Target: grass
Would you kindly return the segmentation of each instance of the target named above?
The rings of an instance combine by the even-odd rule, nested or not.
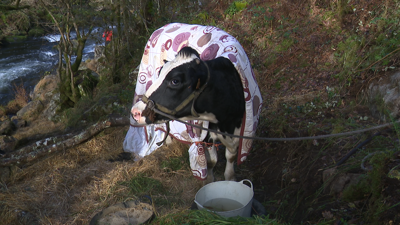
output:
[[[130,194],[134,194],[134,195],[138,196],[146,194],[154,194],[159,193],[161,194],[165,191],[161,182],[152,178],[147,177],[143,174],[140,173],[128,181],[125,181],[120,184],[127,186],[129,189]]]
[[[15,95],[15,99],[14,97],[15,102],[18,106],[22,108],[23,107],[27,105],[29,101],[29,97],[27,92],[24,86],[23,87],[23,82],[20,82],[22,83],[18,85],[14,83],[13,86],[14,86],[13,90]]]
[[[363,221],[389,221],[395,217],[386,214],[397,211],[398,204],[393,203],[383,188],[387,181],[387,168],[392,162],[390,157],[377,156],[370,159],[375,171],[366,173],[361,183],[344,191],[342,195],[331,195],[324,190],[325,184],[320,183],[322,171],[331,167],[369,134],[363,134],[325,140],[278,143],[255,142],[251,153],[245,163],[237,171],[240,176],[251,178],[256,187],[256,195],[270,211],[270,218],[226,219],[204,211],[188,210],[196,192],[203,184],[192,177],[187,159],[187,146],[166,147],[137,162],[107,162],[120,153],[126,128],[109,131],[77,147],[43,160],[30,167],[14,168],[12,177],[1,185],[0,201],[5,203],[0,215],[8,224],[18,224],[19,215],[13,212],[20,210],[39,216],[45,224],[86,224],[91,217],[102,209],[118,202],[139,198],[145,194],[150,194],[156,206],[157,216],[153,224],[281,224],[285,222],[293,224],[308,221],[313,224],[332,224],[335,220],[346,224],[353,216]],[[218,1],[199,10],[176,14],[173,20],[180,22],[190,21],[209,25],[216,25],[235,36],[244,47],[251,61],[263,95],[265,109],[262,113],[257,136],[280,137],[305,136],[340,132],[362,128],[379,123],[353,94],[372,81],[397,66],[399,35],[394,32],[398,29],[398,2],[392,1],[373,5],[374,1],[341,1],[323,1],[313,5],[308,1],[297,2],[289,1],[278,2],[248,1],[238,7],[238,1]],[[95,109],[99,102],[105,102],[103,97],[111,99],[111,111],[124,113],[124,106],[131,106],[134,90],[133,85],[119,84],[109,85],[110,81],[102,80],[93,94],[93,98],[83,98],[69,113],[71,124],[79,124],[82,120],[95,121],[105,112],[85,114],[90,118],[81,117],[91,108]],[[398,131],[385,137],[378,138],[352,157],[340,168],[338,173],[356,172],[361,173],[358,168],[362,158],[373,151],[398,148],[398,144],[389,141],[390,137],[398,138]],[[161,18],[162,23],[148,29],[153,30],[171,20]],[[382,104],[377,108],[383,113],[386,109]],[[134,56],[140,58],[143,47]],[[124,74],[125,68],[119,68],[118,73]],[[135,62],[133,68],[141,61],[135,58]],[[185,10],[183,4],[177,10]],[[119,104],[113,105],[114,100]]]
[[[15,82],[13,85],[14,99],[8,102],[6,106],[0,106],[0,116],[10,114],[16,114],[19,110],[27,105],[29,101],[30,100],[27,92],[24,86],[22,80],[21,82],[18,86]]]
[[[249,218],[237,217],[225,218],[211,212],[204,210],[183,210],[182,212],[167,215],[156,219],[151,224],[160,224],[179,225],[183,224],[204,225],[208,224],[223,225],[242,225],[259,224],[282,225],[285,223],[281,223],[274,219],[270,219],[267,217],[263,218],[263,217],[256,216]]]

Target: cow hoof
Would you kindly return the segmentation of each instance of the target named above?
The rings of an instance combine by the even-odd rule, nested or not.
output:
[[[214,176],[210,175],[206,176],[208,177],[203,181],[203,186],[204,186],[215,181],[215,180]]]

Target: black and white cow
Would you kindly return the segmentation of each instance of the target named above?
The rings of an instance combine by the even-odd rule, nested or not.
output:
[[[159,73],[158,80],[149,87],[142,99],[133,106],[131,112],[134,119],[140,124],[164,123],[170,119],[157,113],[151,112],[151,109],[147,108],[148,104],[152,104],[155,108],[167,114],[183,120],[206,120],[210,122],[209,128],[224,132],[231,134],[239,135],[245,111],[245,99],[243,86],[240,76],[231,61],[227,58],[221,57],[206,61],[201,60],[199,55],[192,47],[184,47],[178,53],[175,59],[164,64]],[[227,161],[224,175],[226,180],[234,180],[234,161],[237,154],[239,143],[239,138],[233,138],[219,134],[211,133],[210,135],[214,143],[219,139],[227,148],[225,155]],[[209,173],[208,182],[213,181],[212,170],[217,161],[217,153],[214,146],[207,156],[207,165]]]

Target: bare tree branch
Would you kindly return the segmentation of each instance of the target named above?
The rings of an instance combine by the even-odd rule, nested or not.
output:
[[[4,167],[16,165],[25,165],[33,163],[39,159],[59,151],[67,149],[77,145],[83,142],[88,140],[105,129],[111,127],[120,126],[124,126],[129,125],[129,118],[116,115],[111,115],[107,120],[97,123],[89,127],[77,134],[71,134],[73,133],[48,138],[38,141],[33,144],[29,145],[10,153],[3,155],[0,161],[0,167]]]

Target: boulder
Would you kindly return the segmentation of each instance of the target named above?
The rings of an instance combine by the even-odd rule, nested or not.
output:
[[[27,121],[22,119],[16,118],[17,119],[13,119],[12,121],[16,128],[20,128],[28,126],[27,125]]]
[[[23,120],[31,121],[37,118],[41,113],[44,109],[45,105],[39,100],[34,100],[30,102],[29,102],[26,106],[19,110],[17,113],[18,118],[25,119]]]
[[[104,53],[105,49],[105,46],[97,45],[96,44],[94,51],[94,59],[96,60],[102,57],[105,57]]]
[[[51,99],[54,94],[55,91],[58,87],[58,77],[55,75],[47,75],[41,79],[35,87],[33,92],[31,95],[31,99],[34,100],[39,100],[44,104],[46,105]]]
[[[58,82],[59,80],[57,76],[50,74],[42,78],[36,85],[33,91],[30,95],[32,101],[28,103],[28,105],[23,108],[17,113],[18,119],[23,119],[29,121],[35,120],[38,116],[41,118],[46,118],[52,120],[56,113],[59,101],[60,94],[56,91],[58,87]]]
[[[46,108],[43,110],[40,116],[40,118],[44,118],[51,121],[57,120],[57,111],[59,110],[60,106],[59,101],[60,103],[60,93],[57,93],[53,95],[49,101]]]
[[[0,122],[0,135],[9,135],[14,131],[16,127],[15,127],[14,123],[9,120],[4,120],[6,121]]]
[[[331,169],[324,170],[323,173],[323,180],[325,188],[324,190],[326,193],[333,194],[338,194],[342,192],[345,188],[351,186],[349,185],[357,184],[360,180],[360,179],[363,174],[349,173],[339,173],[336,168],[329,168]]]
[[[2,115],[1,117],[0,115],[0,122],[2,122],[9,119],[10,118],[6,115]]]
[[[81,96],[90,96],[96,86],[98,82],[98,80],[97,76],[92,75],[92,71],[88,69],[80,71],[79,70],[79,75],[75,78],[77,78],[77,84],[79,92]]]
[[[389,75],[376,81],[372,82],[369,86],[367,90],[368,101],[369,107],[373,116],[389,123],[391,120],[400,116],[400,71],[395,71]]]
[[[45,34],[45,30],[38,26],[33,28],[32,28],[28,31],[28,35],[30,36],[39,37],[44,35]]]
[[[16,145],[17,145],[17,139],[13,138],[15,137],[4,135],[0,135],[0,150],[1,150],[6,153],[10,152],[14,150]]]

